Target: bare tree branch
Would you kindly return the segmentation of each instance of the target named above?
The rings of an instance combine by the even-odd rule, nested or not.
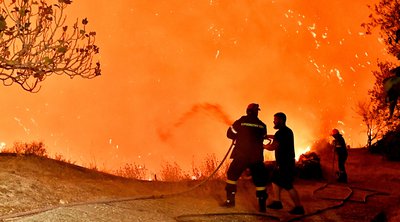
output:
[[[100,63],[93,61],[95,55],[99,53],[99,49],[95,44],[96,33],[87,31],[86,28],[88,21],[86,18],[81,21],[76,20],[72,26],[65,25],[66,20],[65,9],[73,1],[67,0],[59,0],[55,3],[50,5],[45,0],[0,0],[0,79],[6,87],[15,83],[20,85],[25,90],[31,92],[37,92],[40,88],[40,83],[49,76],[54,74],[59,75],[67,75],[71,78],[78,76],[89,79],[93,78],[101,74]]]
[[[372,30],[375,28],[380,28],[379,33],[385,43],[387,47],[388,53],[395,56],[400,60],[400,9],[400,0],[380,0],[374,7],[370,6],[368,7],[373,11],[369,17],[369,22],[361,24],[366,28],[367,34],[371,34]]]

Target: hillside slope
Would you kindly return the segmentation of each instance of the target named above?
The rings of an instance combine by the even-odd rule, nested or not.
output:
[[[306,210],[306,215],[300,218],[291,216],[286,212],[292,207],[286,192],[283,193],[284,210],[268,210],[266,214],[258,214],[254,187],[249,180],[241,180],[239,184],[236,207],[227,209],[218,206],[224,200],[224,182],[212,180],[197,188],[198,181],[178,182],[155,182],[130,180],[49,159],[32,156],[0,155],[0,219],[4,221],[279,221],[292,221],[296,219],[304,221],[370,221],[379,215],[388,217],[388,221],[400,221],[400,163],[387,161],[378,156],[369,154],[365,149],[350,150],[348,164],[349,184],[345,185],[333,183],[326,181],[313,181],[297,180],[296,185]],[[329,166],[329,160],[321,160],[325,166]]]

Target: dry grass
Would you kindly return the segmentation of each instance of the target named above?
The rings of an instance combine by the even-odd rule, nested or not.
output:
[[[221,162],[216,158],[215,154],[209,154],[198,164],[192,163],[192,167],[191,172],[183,170],[177,162],[163,162],[161,166],[161,170],[159,173],[159,177],[155,176],[154,180],[169,181],[201,180],[208,178],[214,172],[213,179],[225,179],[226,172],[229,165],[228,161],[224,163],[216,173],[215,171]],[[65,158],[62,154],[56,153],[53,158],[49,156],[44,142],[40,141],[34,141],[30,142],[15,142],[11,148],[5,148],[1,150],[1,153],[11,153],[19,155],[33,155],[52,159],[70,164],[74,164],[77,162]],[[122,177],[131,179],[144,180],[148,179],[148,170],[145,165],[141,165],[134,163],[126,163],[126,164],[113,172],[111,174]],[[100,171],[95,162],[91,162],[87,168],[96,171]]]
[[[164,181],[176,181],[189,180],[191,179],[189,174],[182,169],[176,162],[171,163],[169,162],[163,162],[161,166],[161,170],[160,173],[161,177],[160,179]]]
[[[71,159],[67,159],[61,154],[55,153],[57,154],[55,154],[53,159],[55,159],[55,160],[71,164],[76,164],[76,161],[72,161]]]
[[[112,174],[119,176],[132,179],[145,180],[148,170],[145,165],[139,165],[135,163],[132,164],[128,163],[121,167]]]
[[[227,214],[234,212],[257,212],[257,204],[254,193],[255,188],[251,181],[247,179],[238,180],[237,206],[233,209],[227,209],[219,207],[219,203],[223,202],[225,195],[224,182],[220,180],[212,180],[192,190],[202,182],[193,180],[175,182],[131,180],[63,163],[48,158],[32,156],[1,155],[0,167],[2,170],[0,199],[2,204],[0,215],[6,215],[38,209],[45,209],[50,206],[58,209],[21,218],[19,221],[136,221],[140,217],[142,221],[176,221],[177,216],[191,214],[208,214],[217,212]],[[365,149],[356,149],[349,152],[348,170],[350,186],[372,189],[379,191],[390,193],[390,195],[375,195],[364,202],[365,195],[371,195],[370,191],[355,189],[352,199],[341,207],[311,216],[303,221],[346,221],[350,222],[369,221],[384,209],[390,221],[398,221],[399,210],[400,180],[399,163],[388,161],[376,155],[372,155]],[[320,199],[318,195],[314,195],[314,191],[326,182],[325,181],[297,180],[296,185],[307,212],[312,213],[337,204],[332,201]],[[152,198],[132,201],[126,201],[107,204],[74,205],[75,203],[107,200],[131,197],[144,197]],[[292,206],[288,193],[284,192],[282,196],[285,209],[277,211],[268,211],[283,220],[288,216],[287,210]],[[348,195],[348,189],[344,189],[340,184],[326,191],[328,197],[340,198]],[[199,159],[198,171],[212,168],[215,159],[211,157]],[[227,218],[221,216],[212,221],[256,221],[253,217],[245,219],[238,215]],[[165,194],[180,193],[189,190],[181,195],[174,195],[164,199]],[[199,221],[204,218],[195,218],[191,221]],[[268,193],[272,191],[269,186]],[[158,196],[162,198],[153,199]]]
[[[196,166],[192,163],[192,173],[194,177],[195,178],[199,180],[205,179],[206,178],[213,174],[214,172],[220,164],[221,161],[216,158],[215,154],[208,154],[204,160],[204,161],[200,163],[200,166]],[[221,167],[215,174],[213,177],[215,179],[225,179],[226,173],[229,166],[229,162],[225,162]]]
[[[217,172],[215,172],[220,164],[222,162],[216,158],[215,154],[208,154],[202,161],[198,166],[192,161],[192,168],[190,173],[183,170],[176,162],[170,163],[168,162],[164,162],[161,167],[162,167],[161,172],[161,180],[166,181],[172,181],[193,180],[203,180],[207,178],[213,174],[213,179],[225,179],[225,177],[229,164],[230,163],[226,162],[219,168]]]

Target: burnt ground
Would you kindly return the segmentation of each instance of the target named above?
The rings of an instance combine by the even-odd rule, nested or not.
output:
[[[139,221],[350,221],[388,221],[400,221],[400,162],[390,162],[377,155],[373,155],[364,149],[352,149],[349,153],[349,159],[347,164],[349,180],[349,184],[330,183],[329,175],[326,180],[306,180],[298,179],[295,185],[299,192],[307,214],[301,217],[294,217],[286,213],[292,206],[287,194],[283,192],[284,210],[268,210],[266,214],[258,214],[254,187],[249,180],[240,180],[237,197],[237,207],[226,209],[218,206],[224,199],[224,181],[210,180],[199,186],[200,181],[170,182],[130,180],[49,159],[32,156],[0,155],[0,220],[5,221]],[[325,171],[329,171],[330,164],[326,160]]]

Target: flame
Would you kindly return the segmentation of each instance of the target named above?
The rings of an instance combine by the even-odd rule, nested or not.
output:
[[[301,155],[307,153],[308,151],[309,153],[311,149],[310,146],[308,146],[304,149],[300,148],[297,148],[296,151],[300,151],[295,153],[297,153],[295,157],[296,161],[298,161]]]
[[[4,149],[5,150],[6,147],[6,143],[4,142],[0,142],[0,151],[1,153]]]

